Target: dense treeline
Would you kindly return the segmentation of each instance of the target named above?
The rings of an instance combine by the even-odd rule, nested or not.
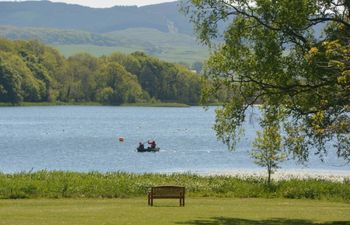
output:
[[[200,77],[180,65],[164,62],[140,52],[136,52],[129,55],[116,53],[110,56],[105,56],[97,58],[87,54],[79,54],[66,59],[56,50],[35,41],[11,41],[0,38],[0,102],[6,102],[15,104],[23,101],[28,102],[53,102],[57,101],[66,102],[100,102],[106,104],[118,105],[124,103],[147,102],[151,101],[174,102],[189,104],[198,104],[201,90]]]

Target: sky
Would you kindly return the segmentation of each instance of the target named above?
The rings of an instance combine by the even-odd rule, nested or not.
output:
[[[117,6],[124,5],[135,5],[139,6],[155,4],[166,2],[172,2],[176,0],[51,0],[49,1],[56,2],[63,2],[73,4],[77,4],[91,7],[96,8],[105,8],[114,6],[119,5]],[[17,1],[15,0],[0,0],[1,1]],[[16,0],[19,1],[23,1],[21,0]]]

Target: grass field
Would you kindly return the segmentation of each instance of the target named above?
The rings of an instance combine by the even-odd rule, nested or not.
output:
[[[61,225],[65,224],[72,225],[111,225],[115,224],[164,225],[168,224],[221,225],[286,225],[343,224],[350,224],[350,204],[310,200],[263,199],[193,198],[188,199],[185,207],[178,207],[178,200],[155,200],[155,206],[151,207],[147,206],[146,198],[134,198],[130,199],[91,199],[27,200],[0,200],[0,225]]]

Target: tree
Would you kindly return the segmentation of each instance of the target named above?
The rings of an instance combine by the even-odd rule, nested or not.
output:
[[[57,87],[56,78],[60,72],[62,74],[62,66],[64,58],[55,50],[46,46],[42,44],[37,41],[16,41],[16,53],[18,54],[29,69],[36,80],[40,82],[40,87],[43,83],[45,87],[41,87],[41,94],[40,99],[43,101],[55,101],[58,94]]]
[[[261,124],[264,129],[257,132],[257,137],[253,143],[253,149],[250,153],[256,164],[263,167],[266,167],[268,175],[267,182],[269,186],[271,182],[271,175],[279,168],[278,164],[286,159],[287,157],[286,153],[282,151],[282,138],[280,132],[280,127],[278,123],[278,114],[276,110],[268,111],[268,115],[265,116],[265,120],[261,121]]]
[[[0,101],[3,102],[8,102],[14,104],[16,104],[20,102],[23,98],[21,94],[21,88],[20,90],[21,82],[21,78],[17,71],[9,65],[3,62],[3,61],[0,55]]]
[[[125,70],[123,66],[115,62],[108,62],[102,65],[99,74],[97,83],[98,87],[98,99],[110,104],[117,105],[124,103],[133,103],[137,101],[142,95],[142,89],[137,80],[136,76],[131,74]]]
[[[113,104],[114,99],[113,96],[115,95],[113,89],[110,87],[105,87],[107,88],[99,89],[98,91],[96,95],[97,95],[97,101],[101,102],[102,103],[106,103]]]
[[[96,80],[95,82],[97,68],[98,66],[98,59],[85,53],[82,53],[69,57],[67,61],[66,78],[64,84],[61,89],[63,93],[61,95],[68,101],[74,100],[75,101],[94,101],[96,92]]]
[[[232,149],[239,138],[240,129],[246,117],[246,110],[257,103],[263,104],[263,111],[267,111],[273,108],[278,108],[283,113],[278,119],[282,128],[286,133],[283,146],[298,159],[303,162],[307,160],[312,149],[316,149],[316,153],[322,158],[327,152],[326,143],[333,142],[338,156],[350,162],[350,113],[350,74],[349,70],[350,16],[349,10],[350,4],[348,0],[241,0],[192,0],[183,3],[182,9],[194,24],[199,38],[202,42],[212,47],[214,51],[208,62],[207,76],[213,84],[208,92],[210,97],[223,88],[229,89],[232,94],[231,98],[226,99],[222,108],[218,110],[215,127],[218,137]],[[215,44],[219,41],[224,41],[220,44]]]
[[[85,53],[77,54],[66,59],[56,50],[44,45],[37,41],[8,41],[0,38],[0,101],[16,103],[23,101],[33,102],[48,101],[78,102],[91,101],[99,101],[109,104],[115,104],[154,101],[179,102],[193,104],[198,104],[201,86],[199,82],[199,77],[184,67],[163,61],[140,52],[127,55],[115,53],[110,56],[104,56],[97,58]]]

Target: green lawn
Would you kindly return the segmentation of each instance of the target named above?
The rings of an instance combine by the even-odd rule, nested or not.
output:
[[[146,198],[134,198],[130,199],[67,199],[51,200],[47,199],[39,200],[0,200],[0,225],[61,225],[65,224],[70,225],[102,225],[125,224],[153,225],[180,224],[195,224],[212,225],[216,224],[229,225],[261,225],[265,224],[274,225],[302,225],[325,224],[350,224],[350,204],[346,203],[306,200],[266,199],[191,198],[187,200],[185,207],[178,207],[178,201],[174,200],[155,200],[155,206],[151,207],[147,206]]]

